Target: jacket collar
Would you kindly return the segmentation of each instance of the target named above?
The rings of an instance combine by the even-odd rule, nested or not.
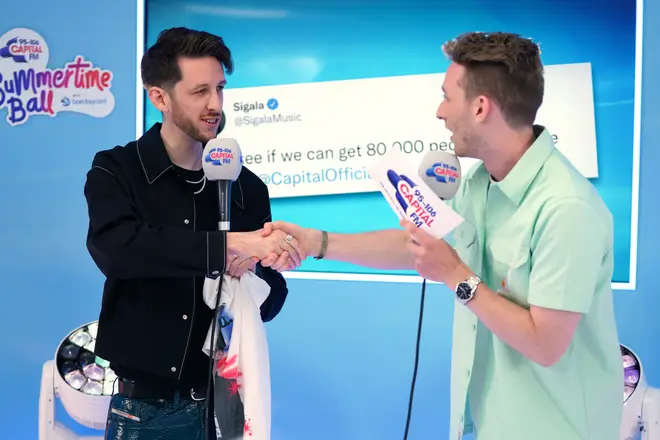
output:
[[[155,123],[137,142],[136,146],[139,159],[146,179],[149,185],[154,183],[173,167],[160,133],[162,123]],[[244,196],[241,183],[241,177],[243,173],[242,171],[237,180],[232,186],[232,199],[240,209],[244,209]]]
[[[144,173],[148,183],[151,185],[167,171],[172,168],[173,165],[168,155],[163,141],[160,134],[161,123],[155,123],[137,142],[137,152]]]

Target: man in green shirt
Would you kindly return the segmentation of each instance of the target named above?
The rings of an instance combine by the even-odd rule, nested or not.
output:
[[[330,234],[279,221],[265,226],[264,235],[277,227],[298,238],[309,255],[384,269],[414,269],[424,278],[443,283],[456,294],[452,355],[450,440],[460,440],[472,419],[477,440],[618,440],[622,414],[623,370],[612,300],[611,281],[613,270],[613,222],[610,212],[592,186],[556,148],[546,128],[533,124],[544,93],[543,69],[538,46],[528,39],[506,33],[468,33],[444,44],[444,51],[451,61],[443,83],[444,98],[436,113],[451,132],[457,156],[480,159],[463,179],[457,195],[448,203],[466,220],[454,232],[454,247],[405,222],[403,230],[388,230],[355,234]]]

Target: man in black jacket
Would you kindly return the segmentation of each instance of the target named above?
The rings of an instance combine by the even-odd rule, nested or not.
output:
[[[206,420],[207,384],[210,359],[201,349],[215,313],[203,302],[202,289],[205,277],[216,278],[224,273],[237,277],[251,269],[271,286],[270,296],[261,307],[262,320],[269,321],[279,313],[288,293],[286,282],[278,271],[296,268],[305,256],[299,254],[298,240],[285,233],[264,237],[259,230],[272,219],[267,186],[245,167],[232,187],[231,231],[225,235],[218,232],[218,188],[205,179],[201,164],[203,145],[217,135],[222,111],[225,74],[233,72],[231,53],[219,36],[182,28],[174,28],[161,33],[156,43],[144,53],[141,65],[142,78],[151,103],[162,113],[163,123],[155,124],[137,141],[97,153],[87,176],[85,191],[89,214],[88,248],[93,260],[106,277],[95,354],[109,361],[118,378],[119,393],[112,397],[105,437],[110,440],[185,439],[203,439],[205,429],[213,439],[216,435],[213,423]],[[266,258],[278,260],[268,267],[262,267],[259,261]]]

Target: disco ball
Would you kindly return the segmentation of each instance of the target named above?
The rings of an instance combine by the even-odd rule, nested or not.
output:
[[[98,322],[94,321],[77,328],[67,335],[57,348],[55,359],[54,386],[56,394],[71,417],[79,423],[92,429],[104,429],[111,396],[118,391],[118,383],[116,374],[109,366],[109,362],[95,355],[94,351],[98,327]]]
[[[98,323],[95,322],[77,329],[70,334],[59,346],[56,357],[57,368],[64,381],[71,387],[86,394],[99,396],[103,395],[110,396],[116,392],[116,375],[109,367],[109,363],[94,355],[94,349],[98,327]]]
[[[624,390],[623,403],[627,402],[636,389],[640,381],[641,373],[641,367],[639,361],[632,351],[622,345],[620,347],[622,357],[624,372]]]
[[[628,347],[620,344],[624,373],[623,415],[620,434],[620,440],[660,440],[660,389],[650,386],[647,381],[646,372],[638,355]]]

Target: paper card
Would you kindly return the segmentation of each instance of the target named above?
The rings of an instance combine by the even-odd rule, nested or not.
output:
[[[369,169],[370,175],[394,211],[400,219],[406,219],[421,228],[436,238],[443,238],[465,220],[436,195],[418,174],[416,167],[411,162],[409,157],[396,148],[392,148],[383,158]]]

